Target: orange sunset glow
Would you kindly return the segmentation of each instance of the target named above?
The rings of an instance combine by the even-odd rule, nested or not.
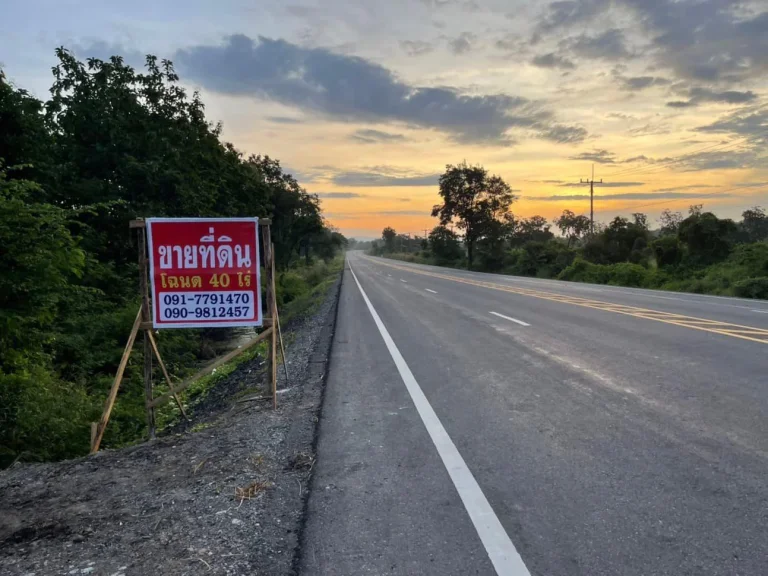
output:
[[[168,43],[153,26],[117,27],[105,9],[96,8],[88,21],[70,21],[62,11],[63,37],[80,56],[118,54],[137,64],[148,51],[172,59],[186,87],[201,91],[208,117],[223,122],[223,136],[246,154],[259,153],[278,158],[308,191],[319,195],[328,221],[350,237],[374,238],[388,225],[404,233],[421,234],[437,223],[428,213],[437,200],[437,178],[447,165],[468,161],[503,177],[519,196],[512,209],[518,216],[542,215],[550,219],[567,208],[581,214],[589,211],[588,188],[578,183],[592,173],[604,182],[595,192],[596,220],[604,221],[636,211],[647,212],[652,223],[662,209],[683,210],[696,203],[723,216],[736,217],[747,207],[768,203],[768,171],[765,147],[768,130],[768,20],[764,1],[574,0],[553,3],[525,0],[400,0],[382,3],[329,0],[292,4],[269,0],[247,10],[235,1],[222,1],[215,28],[202,16],[189,21],[178,15],[167,26],[178,34],[192,32],[186,42]],[[37,68],[19,68],[12,59],[5,64],[8,74],[34,89]],[[96,24],[118,40],[108,44],[93,35]],[[49,73],[40,56],[40,78]]]

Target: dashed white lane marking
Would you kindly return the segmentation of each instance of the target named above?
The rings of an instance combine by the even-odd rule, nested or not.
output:
[[[757,313],[761,313],[768,314],[768,310],[751,310],[752,312]]]
[[[496,316],[513,322],[523,326],[529,326],[531,325],[527,323],[522,321],[502,314],[492,311],[489,312],[489,313]]]
[[[366,304],[418,412],[460,497],[493,565],[498,576],[530,576],[530,573],[461,455],[430,404],[362,287],[350,264],[349,269]]]
[[[431,289],[426,288],[425,290],[428,292],[435,294],[437,294],[437,292]]]
[[[401,282],[406,283],[407,283],[407,281],[403,279],[400,279]]]

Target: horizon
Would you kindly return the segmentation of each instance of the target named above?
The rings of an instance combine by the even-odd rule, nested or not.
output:
[[[737,219],[745,208],[768,204],[768,166],[765,161],[768,136],[768,13],[762,1],[657,2],[651,7],[638,0],[578,0],[550,3],[459,0],[401,0],[385,5],[338,0],[287,5],[271,0],[249,9],[232,0],[217,3],[153,3],[142,0],[117,8],[94,2],[9,2],[0,37],[1,66],[10,81],[46,100],[56,46],[65,45],[81,59],[121,54],[129,64],[141,69],[144,53],[173,60],[183,87],[200,90],[209,122],[223,122],[223,138],[245,153],[265,154],[277,159],[309,192],[319,194],[326,219],[348,237],[376,239],[385,225],[411,234],[437,225],[429,210],[438,202],[437,179],[447,164],[480,164],[509,183],[518,197],[511,210],[520,218],[540,214],[550,221],[565,209],[589,215],[589,187],[578,183],[595,171],[595,217],[599,223],[640,210],[654,223],[662,209],[685,212],[691,203],[722,216]]]

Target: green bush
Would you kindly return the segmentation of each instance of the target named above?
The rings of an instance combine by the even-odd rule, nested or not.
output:
[[[308,292],[309,286],[306,280],[299,274],[295,271],[289,271],[280,275],[276,288],[278,305],[280,307],[293,301],[300,296]]]
[[[648,273],[647,269],[637,264],[629,263],[619,263],[607,267],[609,270],[609,284],[619,286],[640,287],[645,286]]]
[[[757,278],[750,278],[736,282],[733,286],[733,292],[735,296],[747,298],[751,298],[768,299],[768,277],[761,277]]]
[[[607,284],[610,279],[609,266],[605,265],[593,264],[578,257],[572,264],[564,269],[556,278],[562,280],[600,284]]]

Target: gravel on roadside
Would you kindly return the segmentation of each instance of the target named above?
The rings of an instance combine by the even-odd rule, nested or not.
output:
[[[329,350],[333,336],[340,283],[340,278],[330,289],[318,311],[283,327],[289,342],[286,352],[290,381],[286,381],[282,366],[278,370],[279,409],[273,410],[269,401],[237,401],[234,395],[264,383],[263,358],[244,363],[217,386],[195,410],[193,427],[146,444],[59,463],[20,465],[0,473],[0,575],[166,575],[293,574],[314,455],[315,431],[322,400]]]

